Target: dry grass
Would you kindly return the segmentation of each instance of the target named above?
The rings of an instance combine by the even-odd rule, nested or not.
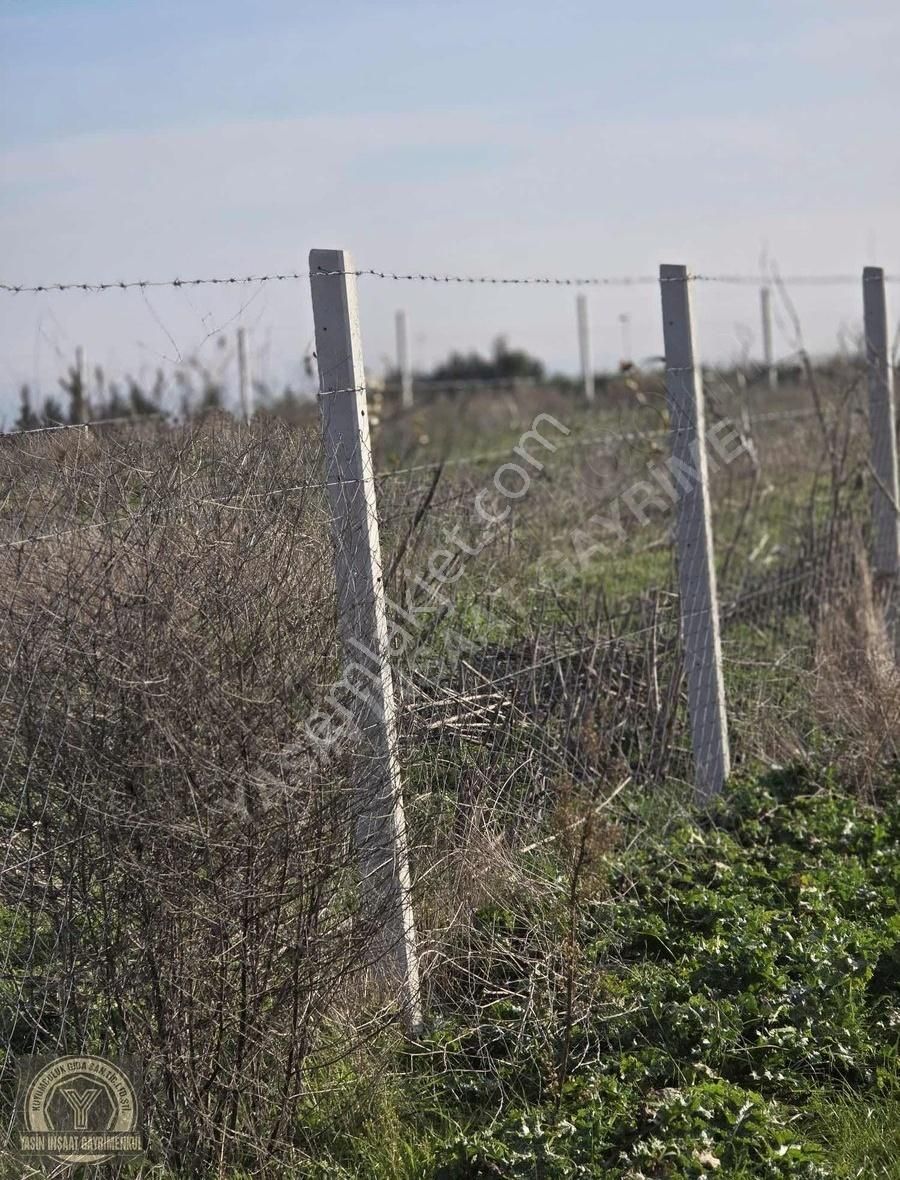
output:
[[[858,540],[854,563],[859,575],[825,608],[817,632],[811,698],[813,716],[832,744],[834,770],[841,781],[854,784],[866,797],[877,798],[887,769],[896,766],[900,757],[900,681],[883,592],[876,588],[862,544]]]
[[[0,882],[0,907],[10,946],[3,1025],[14,1052],[84,1048],[140,1053],[147,1066],[152,1155],[191,1175],[236,1167],[262,1176],[273,1159],[301,1159],[290,1103],[332,1083],[340,1059],[364,1072],[381,1059],[378,1038],[397,1021],[397,1007],[365,970],[380,915],[361,911],[351,837],[352,785],[344,758],[316,759],[298,735],[340,670],[328,521],[316,436],[262,420],[249,430],[212,416],[197,427],[69,434],[3,442],[0,469],[5,499],[0,530],[3,780],[0,808],[10,845]],[[452,605],[397,659],[402,755],[426,990],[434,1010],[450,1010],[464,992],[477,1011],[484,933],[473,943],[473,915],[494,908],[525,915],[542,907],[561,908],[562,922],[522,938],[546,984],[534,1004],[554,1039],[590,997],[590,971],[575,990],[572,932],[576,909],[617,838],[617,792],[690,775],[667,520],[656,520],[572,584],[551,575],[571,527],[643,474],[661,444],[647,441],[561,450],[455,588]],[[802,695],[796,707],[832,735],[842,763],[866,791],[896,754],[898,683],[888,663],[868,578],[836,587],[819,615],[809,609],[832,549],[808,539],[821,525],[808,510],[821,450],[798,477],[796,449],[759,434],[760,469],[747,462],[717,479],[718,522],[733,551],[727,586],[726,652],[738,681],[738,756],[771,754],[782,708],[771,692],[772,669]],[[379,502],[391,595],[401,602],[447,530],[473,528],[472,498],[493,474],[497,460],[381,480]],[[396,420],[385,413],[376,441],[380,470],[472,444],[472,424],[501,450],[533,419],[532,392],[462,408],[450,398]],[[599,430],[559,394],[539,408],[572,423],[574,443]],[[645,407],[617,410],[621,426],[661,425],[648,387]],[[470,645],[452,660],[434,654],[451,625]],[[798,654],[786,629],[799,617],[816,637]],[[747,652],[753,636],[765,638],[762,655]]]

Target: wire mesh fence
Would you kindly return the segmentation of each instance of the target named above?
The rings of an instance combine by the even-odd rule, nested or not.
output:
[[[396,982],[375,963],[390,903],[360,883],[359,792],[369,748],[350,724],[366,682],[348,680],[338,601],[364,606],[364,592],[334,584],[333,503],[358,504],[360,484],[336,480],[319,432],[210,416],[197,424],[128,423],[0,438],[3,691],[0,703],[4,848],[0,885],[2,1023],[7,1046],[0,1086],[11,1111],[17,1057],[38,1052],[133,1053],[143,1058],[147,1160],[189,1173],[310,1160],[312,1130],[297,1128],[295,1103],[336,1086],[341,1064],[402,1017]],[[510,389],[465,408],[452,392],[409,415],[386,412],[372,425],[377,518],[423,991],[432,1010],[459,1000],[469,918],[519,853],[562,840],[588,808],[610,808],[626,782],[651,792],[661,782],[692,779],[693,757],[682,646],[684,623],[674,562],[674,503],[665,481],[670,429],[660,382],[608,416],[577,410],[562,392]],[[749,412],[740,392],[710,380],[705,411],[738,441],[710,472],[725,687],[735,765],[782,759],[827,734],[848,653],[885,645],[868,569],[867,434],[855,379],[800,391]],[[330,740],[308,722],[327,708]]]

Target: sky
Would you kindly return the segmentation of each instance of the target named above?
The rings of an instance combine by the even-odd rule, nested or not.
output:
[[[407,272],[500,275],[654,275],[662,262],[684,263],[697,273],[758,273],[763,254],[784,273],[856,274],[868,263],[900,275],[900,165],[895,122],[900,99],[900,8],[894,0],[681,0],[555,0],[375,0],[334,3],[228,0],[0,0],[0,282],[29,285],[304,271],[310,248],[349,248],[360,267]],[[197,357],[234,390],[234,330],[248,330],[255,376],[273,385],[309,383],[301,363],[313,336],[308,284],[304,281],[260,287],[0,296],[0,421],[9,422],[23,381],[45,396],[79,347],[113,377],[171,374]],[[540,356],[553,370],[577,370],[574,294],[570,289],[452,287],[361,279],[361,320],[367,368],[376,376],[392,360],[396,310],[407,311],[415,364],[427,368],[453,349],[487,349],[498,334]],[[629,316],[631,347],[637,360],[661,352],[659,290],[652,286],[590,291],[593,352],[598,368],[614,366],[624,352],[620,316]],[[761,351],[757,290],[698,283],[694,293],[698,351],[712,364]],[[794,291],[806,345],[819,352],[853,340],[862,319],[859,283]],[[797,346],[788,316],[778,307],[775,344],[784,356]]]

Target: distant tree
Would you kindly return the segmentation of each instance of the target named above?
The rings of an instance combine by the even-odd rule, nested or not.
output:
[[[53,396],[48,396],[44,402],[41,415],[41,424],[45,426],[60,425],[65,425],[67,420],[65,413],[60,403]]]
[[[63,391],[68,397],[69,401],[68,421],[71,425],[88,421],[89,411],[83,374],[78,366],[71,366],[65,377],[59,379],[59,383]]]
[[[110,419],[128,416],[131,412],[129,403],[121,393],[116,383],[111,383],[107,395],[98,407],[98,417],[104,419]]]
[[[225,411],[225,391],[219,375],[203,364],[199,358],[195,357],[190,359],[185,367],[177,370],[174,378],[179,397],[181,415],[185,420],[212,411]],[[163,376],[158,374],[154,392],[156,396],[161,396]],[[222,341],[218,341],[219,347],[222,348]]]
[[[255,383],[256,406],[262,413],[279,419],[291,425],[307,424],[318,412],[315,400],[308,395],[300,395],[288,385],[280,393],[275,394],[262,383]]]
[[[94,384],[95,394],[89,407],[85,397],[82,377],[76,368],[71,368],[59,383],[69,398],[68,422],[73,423],[88,420],[88,415],[101,419],[109,419],[159,414],[162,395],[165,388],[165,379],[161,371],[157,371],[153,385],[148,391],[133,377],[126,377],[126,388],[124,393],[117,382],[107,382],[104,370],[98,365],[94,372]]]
[[[39,413],[32,408],[30,388],[24,384],[20,391],[20,410],[14,427],[19,430],[39,429],[46,426],[66,425],[66,415],[59,401],[51,395],[45,399]]]
[[[20,411],[14,425],[17,430],[30,430],[39,428],[42,424],[40,416],[33,411],[29,386],[26,384],[21,387],[20,394]]]
[[[501,336],[495,340],[493,352],[493,362],[497,377],[501,379],[532,379],[538,381],[544,379],[545,371],[543,363],[523,350],[509,349],[506,339]]]
[[[223,407],[223,392],[222,388],[218,383],[208,380],[203,385],[197,409],[200,414],[212,410],[221,410]]]
[[[164,380],[162,372],[158,370],[153,389],[148,393],[131,377],[128,381],[128,407],[126,411],[138,416],[147,416],[159,413]]]
[[[474,351],[465,354],[454,351],[446,361],[436,366],[428,376],[432,380],[440,382],[505,380],[524,379],[542,380],[546,372],[543,363],[523,350],[510,349],[505,338],[501,336],[495,340],[491,357],[485,357]]]
[[[103,419],[150,416],[160,414],[163,395],[165,391],[165,378],[161,370],[157,372],[152,386],[148,390],[132,377],[127,377],[125,393],[116,382],[107,382],[104,371],[98,366],[94,373],[95,395],[90,406],[84,397],[85,383],[76,367],[71,367],[58,383],[69,398],[67,411],[57,398],[51,396],[45,399],[40,411],[35,410],[29,385],[22,385],[20,392],[20,410],[14,425],[18,430],[33,429],[53,425],[71,425],[90,420],[90,416]],[[217,388],[205,388],[200,404],[205,408],[219,404],[216,399],[221,400],[221,389]]]

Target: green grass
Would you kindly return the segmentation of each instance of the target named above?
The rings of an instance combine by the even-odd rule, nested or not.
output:
[[[805,1122],[808,1133],[823,1145],[835,1176],[848,1180],[864,1177],[894,1177],[900,1174],[900,1077],[894,1060],[884,1072],[877,1091],[871,1100],[854,1092],[850,1087],[836,1092],[823,1089],[812,1097]]]
[[[480,912],[466,956],[467,984],[457,1004],[437,1013],[425,1043],[411,1050],[397,1046],[391,1067],[365,1079],[348,1079],[339,1105],[321,1102],[300,1115],[317,1177],[477,1178],[664,1177],[891,1177],[899,1175],[897,1043],[900,1026],[900,811],[893,799],[877,809],[860,803],[825,776],[798,771],[735,783],[710,816],[693,814],[672,797],[664,807],[634,801],[634,822],[654,824],[635,844],[602,851],[586,866],[578,889],[576,939],[567,952],[565,890]],[[567,862],[544,858],[533,870],[565,881]],[[563,983],[573,964],[573,1020],[568,1022]]]

